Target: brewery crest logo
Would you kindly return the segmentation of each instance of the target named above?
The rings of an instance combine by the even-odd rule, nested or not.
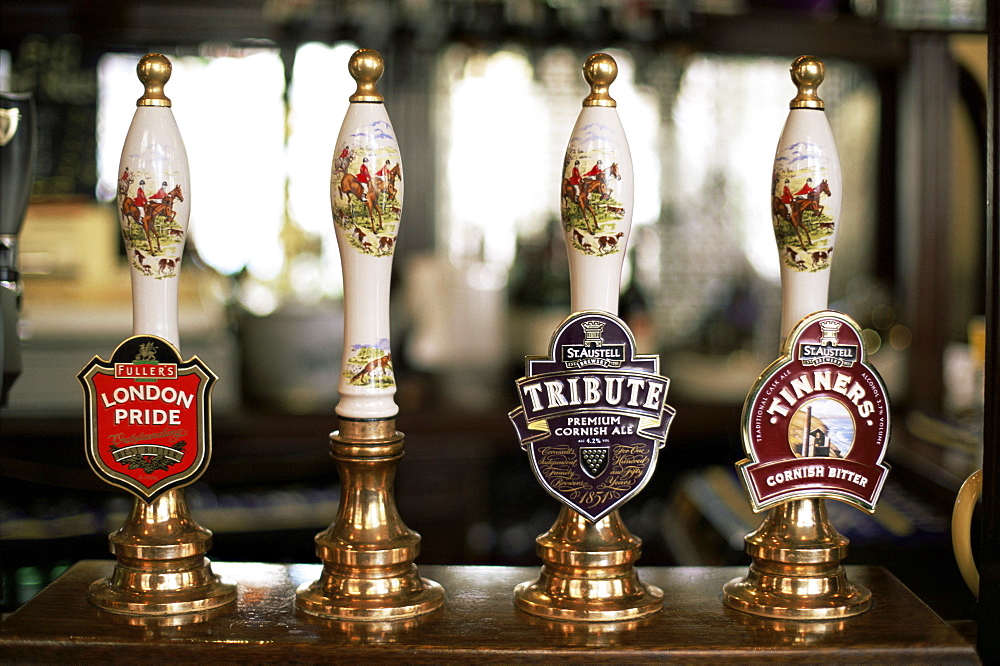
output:
[[[110,362],[95,356],[77,376],[85,392],[85,444],[88,462],[96,474],[108,483],[125,489],[149,503],[166,491],[193,483],[204,471],[210,459],[211,441],[211,390],[218,377],[197,357],[182,363],[179,352],[165,339],[144,335],[127,339],[115,349]]]
[[[867,363],[861,329],[852,319],[838,312],[827,310],[811,314],[798,323],[787,340],[785,354],[769,366],[755,384],[745,403],[742,420],[742,439],[749,458],[737,463],[755,511],[761,511],[789,500],[810,497],[836,498],[873,513],[889,469],[883,461],[890,434],[889,404],[885,387],[876,370]]]
[[[549,356],[526,357],[526,376],[516,381],[521,404],[509,414],[538,481],[552,496],[595,523],[639,492],[654,472],[659,449],[663,447],[675,410],[666,404],[669,380],[659,374],[659,358],[654,355],[636,355],[633,335],[622,320],[605,312],[589,311],[574,314],[563,322],[551,338]]]

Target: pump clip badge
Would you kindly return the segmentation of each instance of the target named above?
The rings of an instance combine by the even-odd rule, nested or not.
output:
[[[124,488],[145,502],[150,502],[166,491],[193,483],[205,471],[211,456],[211,390],[218,377],[197,357],[181,363],[179,352],[165,339],[145,335],[128,338],[114,350],[110,363],[96,356],[77,376],[85,392],[85,446],[89,464],[95,473],[110,484]]]
[[[860,327],[846,315],[830,310],[810,314],[799,323],[789,336],[784,356],[772,363],[763,373],[748,396],[742,416],[742,437],[748,458],[738,463],[755,512],[794,499],[821,497],[841,500],[873,513],[890,466],[882,462],[891,433],[887,392],[877,371],[867,363]]]
[[[659,449],[663,447],[674,410],[665,403],[670,380],[658,374],[659,358],[654,355],[635,356],[633,336],[623,321],[605,312],[579,312],[566,319],[553,335],[548,356],[526,357],[526,376],[517,381],[521,405],[509,414],[538,481],[551,495],[595,523],[638,493],[653,474]]]

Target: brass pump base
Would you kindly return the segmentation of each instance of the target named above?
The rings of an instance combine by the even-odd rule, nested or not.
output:
[[[593,622],[613,622],[633,620],[661,611],[663,604],[663,592],[655,586],[643,584],[639,579],[633,563],[641,556],[641,540],[628,533],[616,510],[595,524],[568,507],[564,507],[550,531],[536,539],[538,554],[544,562],[539,580],[518,585],[514,593],[514,606],[528,613],[553,620]]]
[[[149,504],[137,499],[128,518],[120,529],[109,537],[110,549],[118,561],[111,576],[91,583],[88,599],[96,606],[113,613],[149,616],[160,616],[206,612],[236,601],[237,586],[213,574],[210,561],[204,556],[211,547],[212,534],[193,521],[181,488],[165,493]]]
[[[723,587],[724,602],[727,606],[743,612],[764,617],[791,620],[832,620],[854,616],[867,611],[872,605],[871,593],[865,587],[849,583],[841,561],[846,557],[849,541],[835,530],[828,520],[824,499],[809,498],[787,502],[773,508],[759,529],[746,537],[746,552],[754,559],[746,578],[732,580]]]
[[[419,553],[420,536],[406,527],[397,511],[393,495],[393,487],[397,465],[403,453],[403,435],[395,430],[395,419],[354,421],[341,418],[339,431],[330,436],[332,455],[337,464],[342,486],[342,495],[336,520],[330,527],[315,537],[317,555],[325,565],[318,581],[302,585],[297,592],[296,606],[305,612],[324,618],[343,620],[389,621],[405,619],[431,612],[444,604],[444,590],[438,583],[420,577],[413,561]]]

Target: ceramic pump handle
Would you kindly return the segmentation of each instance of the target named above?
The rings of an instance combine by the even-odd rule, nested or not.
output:
[[[359,419],[392,418],[399,411],[393,399],[396,391],[390,345],[389,294],[392,260],[402,211],[403,185],[399,147],[381,95],[376,91],[376,83],[383,72],[383,59],[375,50],[361,49],[352,54],[348,69],[357,84],[337,140],[331,174],[331,201],[343,272],[345,313],[343,358],[339,383],[340,400],[335,411],[341,417]]]
[[[802,317],[827,308],[830,270],[840,220],[842,189],[840,161],[822,101],[815,92],[825,75],[823,63],[811,56],[801,56],[791,64],[790,73],[799,93],[790,101],[790,110],[776,150],[772,180],[772,219],[780,258],[782,291],[782,338],[786,337]]]
[[[171,100],[164,95],[164,86],[170,78],[172,67],[170,61],[161,54],[148,54],[139,60],[137,74],[145,89],[142,97],[137,100],[137,108],[124,143],[119,169],[118,192],[118,213],[131,272],[133,300],[133,335],[157,335],[179,348],[178,319],[178,283],[182,253],[186,240],[190,208],[190,174],[185,147],[171,110]]]
[[[634,189],[633,170],[629,147],[616,108],[616,103],[607,90],[617,75],[617,64],[610,55],[600,53],[589,56],[582,70],[590,89],[569,141],[565,155],[561,191],[561,215],[568,251],[571,281],[571,311],[598,310],[617,314],[621,272],[631,225]]]

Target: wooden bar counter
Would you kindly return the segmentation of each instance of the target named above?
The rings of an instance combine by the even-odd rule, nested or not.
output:
[[[538,577],[536,567],[421,566],[421,574],[444,585],[447,597],[444,608],[412,621],[397,623],[328,622],[297,611],[293,602],[298,584],[317,579],[321,566],[213,562],[214,571],[239,583],[238,602],[204,617],[178,616],[162,619],[144,619],[106,613],[88,602],[86,595],[89,583],[112,572],[112,561],[80,561],[0,625],[0,661],[8,662],[284,662],[500,662],[515,663],[565,661],[580,662],[721,661],[856,663],[864,662],[947,663],[979,663],[974,648],[882,567],[847,566],[849,578],[871,589],[876,607],[861,616],[834,622],[768,621],[723,607],[720,591],[724,582],[747,573],[744,567],[712,568],[702,567],[640,568],[641,579],[665,590],[665,610],[641,621],[616,624],[575,624],[540,620],[514,609],[511,595],[516,584]]]

